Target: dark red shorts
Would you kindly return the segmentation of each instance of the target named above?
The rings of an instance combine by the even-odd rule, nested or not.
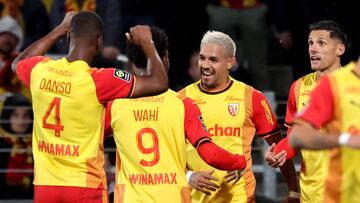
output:
[[[34,190],[34,203],[45,203],[49,202],[54,203],[108,203],[108,197],[107,190],[103,189],[87,188],[81,187],[59,186],[43,186],[35,185]]]

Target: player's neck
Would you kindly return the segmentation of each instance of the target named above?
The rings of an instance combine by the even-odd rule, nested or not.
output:
[[[231,80],[229,76],[227,79],[227,80],[220,84],[212,87],[205,86],[204,84],[200,82],[200,87],[203,91],[207,92],[212,93],[222,92],[223,91],[229,87],[230,84],[231,86]]]
[[[78,47],[74,47],[72,48],[71,48],[67,57],[66,57],[69,62],[71,62],[79,60],[85,61],[86,63],[90,65],[92,62],[94,58],[94,54],[93,51],[90,51],[91,48],[87,47],[89,48]]]

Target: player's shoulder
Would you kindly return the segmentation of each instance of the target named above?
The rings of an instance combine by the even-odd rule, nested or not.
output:
[[[258,91],[260,91],[256,89],[252,86],[243,82],[237,80],[231,77],[230,78],[231,82],[232,80],[232,87],[230,88],[238,90],[239,89],[244,89],[248,92]]]
[[[174,92],[176,91],[170,90],[172,91],[168,93],[172,95],[173,95],[178,99],[184,102],[185,100],[190,99],[188,96],[187,97],[185,93],[184,95],[181,91],[177,92]]]
[[[200,79],[199,81],[192,83],[179,90],[178,93],[185,96],[190,95],[196,94],[195,93],[200,91],[199,84],[200,86]]]
[[[335,75],[335,76],[338,75],[342,75],[353,74],[353,70],[355,66],[352,66],[348,65],[348,66],[343,67],[336,71],[331,74],[330,75],[330,76]]]
[[[302,76],[302,77],[295,81],[295,83],[307,85],[307,86],[312,85],[317,83],[317,76],[316,72],[311,72],[313,73],[310,73],[306,75]]]

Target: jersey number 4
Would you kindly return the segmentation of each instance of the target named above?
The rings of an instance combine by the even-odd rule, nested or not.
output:
[[[60,106],[61,98],[55,97],[54,98],[48,108],[48,109],[43,117],[42,122],[42,127],[44,128],[51,129],[55,131],[55,136],[58,137],[60,136],[60,131],[63,131],[64,127],[65,126],[61,125],[60,116]],[[48,117],[49,119],[50,115],[54,115],[52,116],[55,120],[55,124],[52,124],[48,122]]]
[[[144,154],[154,154],[153,157],[153,159],[149,161],[142,159],[139,163],[144,166],[153,166],[159,162],[160,158],[159,145],[159,141],[158,136],[155,130],[151,128],[144,128],[140,130],[139,130],[136,137],[137,137],[137,146],[140,152]],[[146,134],[151,136],[152,142],[153,143],[151,146],[147,147],[144,146],[144,141],[143,143],[144,138],[144,134],[145,136]]]

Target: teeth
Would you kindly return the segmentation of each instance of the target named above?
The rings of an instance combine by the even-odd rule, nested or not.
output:
[[[210,73],[206,72],[202,72],[203,75],[208,76],[213,75]]]
[[[318,57],[313,56],[309,59],[314,60],[320,60],[320,58]]]

